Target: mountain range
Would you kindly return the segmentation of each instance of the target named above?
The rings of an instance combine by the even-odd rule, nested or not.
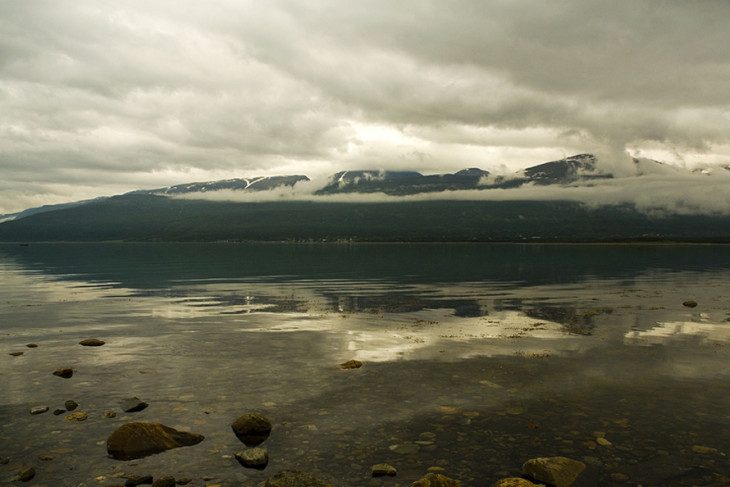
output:
[[[30,241],[169,240],[173,241],[252,240],[318,241],[325,240],[384,241],[620,241],[647,240],[730,241],[730,217],[721,215],[677,215],[649,216],[626,204],[591,208],[574,201],[450,201],[446,198],[430,201],[319,201],[315,198],[339,194],[383,194],[397,196],[464,190],[510,189],[525,186],[555,186],[590,185],[619,176],[601,169],[594,155],[580,154],[530,167],[510,175],[495,175],[478,168],[469,168],[450,174],[425,175],[414,171],[391,171],[363,170],[337,172],[323,186],[311,191],[312,200],[256,201],[255,193],[273,190],[284,191],[311,180],[303,175],[241,178],[207,182],[197,182],[154,189],[138,190],[119,195],[56,205],[47,205],[0,217],[0,241]],[[711,176],[711,170],[695,173],[647,159],[634,159],[635,175],[685,171],[689,177]],[[254,193],[253,199],[245,202],[214,201],[194,196],[218,191]],[[718,166],[717,171],[730,171],[730,167]]]

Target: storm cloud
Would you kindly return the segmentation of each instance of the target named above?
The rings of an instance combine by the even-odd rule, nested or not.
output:
[[[593,0],[524,1],[514,0],[294,1],[166,1],[30,0],[0,3],[0,214],[28,207],[191,181],[275,174],[306,174],[315,178],[344,169],[369,168],[443,172],[473,166],[511,170],[581,152],[599,152],[604,165],[620,165],[626,151],[687,167],[730,162],[730,30],[728,1],[679,1],[609,2]]]

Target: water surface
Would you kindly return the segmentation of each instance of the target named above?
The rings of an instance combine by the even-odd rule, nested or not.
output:
[[[0,329],[4,359],[0,359],[0,457],[10,457],[10,464],[0,466],[0,481],[11,477],[21,464],[36,466],[35,485],[120,485],[122,474],[172,475],[196,479],[192,484],[253,485],[284,468],[306,469],[330,476],[343,486],[411,484],[431,466],[441,466],[467,486],[486,486],[503,476],[518,475],[523,461],[536,456],[564,455],[589,464],[577,485],[722,485],[730,475],[730,392],[728,388],[730,329],[730,246],[408,245],[162,244],[33,244],[0,246]],[[202,443],[129,463],[107,459],[104,441],[117,426],[131,420],[156,421],[206,435]],[[242,468],[231,456],[243,447],[228,427],[239,414],[254,410],[268,415],[276,425],[266,444],[272,461],[263,473]],[[90,419],[74,424],[50,413],[31,417],[30,406],[61,407],[66,399],[77,400]],[[370,466],[385,461],[399,468],[396,479],[370,481]],[[136,395],[151,404],[144,412],[122,413],[119,400]],[[80,347],[77,341],[92,336],[108,341],[102,348]],[[60,365],[76,369],[73,379],[65,380],[50,375]],[[353,358],[366,363],[360,370],[342,371],[337,365]],[[695,309],[681,305],[687,298],[699,302]],[[113,420],[102,416],[110,409],[119,413]]]

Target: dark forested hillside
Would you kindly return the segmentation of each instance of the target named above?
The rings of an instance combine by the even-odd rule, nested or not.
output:
[[[573,202],[517,201],[437,201],[370,203],[333,203],[296,201],[240,203],[174,199],[149,194],[127,194],[76,207],[39,214],[0,224],[0,241],[101,241],[112,240],[135,241],[305,240],[403,241],[592,241],[651,240],[730,241],[730,217],[682,216],[652,217],[625,206],[592,209]]]

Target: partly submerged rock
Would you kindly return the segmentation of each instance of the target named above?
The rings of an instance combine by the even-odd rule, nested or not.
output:
[[[452,479],[441,474],[429,473],[423,477],[412,484],[411,483],[411,487],[461,487],[461,482],[457,480]]]
[[[132,476],[128,478],[125,482],[125,487],[136,487],[140,485],[148,485],[153,484],[153,475],[143,475],[141,476]]]
[[[684,307],[694,308],[698,306],[698,304],[696,301],[692,300],[687,300],[682,303]]]
[[[286,470],[276,474],[259,484],[259,487],[333,487],[333,484],[327,481],[318,478],[306,472],[291,470]]]
[[[17,351],[15,352],[10,352],[9,355],[14,357],[21,356],[25,353],[21,351]]]
[[[397,469],[393,466],[386,463],[378,464],[372,466],[371,473],[372,477],[395,476],[397,475]]]
[[[341,368],[346,370],[350,369],[354,369],[362,367],[363,363],[361,361],[355,360],[354,359],[340,364]]]
[[[29,411],[31,415],[35,415],[42,414],[46,412],[50,409],[48,406],[35,406],[37,407],[32,407]]]
[[[548,483],[558,487],[568,487],[572,485],[580,474],[585,470],[586,466],[584,463],[565,457],[558,456],[554,457],[544,457],[531,459],[524,463],[522,468],[523,472],[538,481]]]
[[[195,445],[203,441],[204,436],[187,432],[179,431],[159,423],[151,423],[133,422],[122,425],[111,434],[107,440],[107,451],[111,457],[120,460],[132,460],[180,447]]]
[[[106,411],[102,414],[106,418],[115,418],[117,415],[117,413],[113,411]]]
[[[16,479],[23,482],[27,482],[31,480],[35,477],[36,473],[35,469],[32,467],[27,467],[18,471]]]
[[[80,341],[79,344],[83,346],[87,346],[94,347],[102,346],[106,343],[105,341],[94,338],[88,338],[90,339],[85,339]]]
[[[259,413],[254,412],[242,415],[235,421],[231,425],[232,430],[241,442],[250,447],[258,446],[268,438],[272,429],[272,424],[269,419]]]
[[[156,478],[152,484],[152,487],[175,487],[176,483],[175,478],[171,476],[163,476],[165,477]]]
[[[67,379],[72,377],[74,372],[72,368],[68,367],[61,367],[63,368],[59,368],[53,372],[53,375],[63,378]]]
[[[77,421],[79,422],[84,421],[88,418],[88,414],[84,411],[75,411],[70,414],[66,415],[65,418],[68,421]]]
[[[34,343],[33,343],[26,344],[26,347],[29,348],[37,348],[38,346],[38,345]]]
[[[79,405],[76,401],[72,400],[68,400],[66,401],[65,401],[64,405],[67,411],[72,411],[76,409]]]
[[[268,464],[269,459],[268,452],[265,448],[256,447],[238,451],[240,452],[235,453],[235,457],[241,465],[247,468],[257,469],[261,470],[265,469]]]
[[[538,485],[525,479],[517,477],[509,478],[502,479],[498,481],[494,484],[494,487],[538,487]]]
[[[57,415],[61,415],[67,412],[65,409],[64,409],[56,408],[58,409],[54,409],[53,414],[54,415],[59,416]]]
[[[137,396],[125,399],[121,402],[121,407],[124,412],[138,412],[143,410],[147,408],[149,404],[145,402],[140,400]]]

